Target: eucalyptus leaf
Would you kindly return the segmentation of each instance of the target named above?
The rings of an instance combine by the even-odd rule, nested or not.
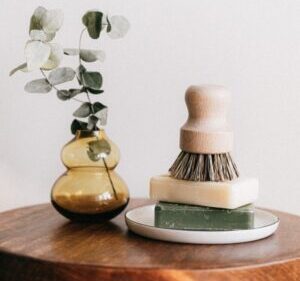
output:
[[[30,93],[47,93],[51,91],[52,87],[46,79],[37,79],[39,80],[34,80],[30,82],[28,82],[25,86],[25,91],[29,92]]]
[[[92,105],[94,114],[95,114],[100,111],[108,107],[106,107],[106,106],[99,102],[96,102]]]
[[[60,100],[65,101],[70,99],[71,98],[71,94],[69,90],[58,90],[57,92],[57,96]]]
[[[104,139],[97,139],[99,140],[92,141],[88,143],[88,149],[87,153],[89,157],[92,161],[98,161],[102,158],[106,158],[111,152],[111,147],[109,143]]]
[[[79,108],[73,113],[73,116],[77,117],[82,118],[88,117],[92,112],[91,106],[93,106],[88,102],[84,102],[86,103],[81,104]]]
[[[27,63],[24,63],[18,66],[12,70],[11,70],[9,74],[10,76],[14,75],[17,71],[21,71],[26,72],[28,71],[27,67]]]
[[[97,124],[99,120],[98,117],[97,117],[94,115],[90,115],[88,119],[88,124],[87,129],[91,131],[96,129],[97,128]]]
[[[76,70],[76,74],[79,84],[81,85],[83,84],[82,79],[82,75],[86,72],[86,68],[81,64]]]
[[[98,72],[83,72],[81,78],[82,78],[82,82],[85,87],[92,90],[100,90],[100,89],[102,85],[102,77],[100,73]]]
[[[69,89],[69,91],[70,91],[72,95],[77,95],[84,92],[85,91],[84,88],[80,88],[82,89]]]
[[[53,40],[55,38],[56,34],[57,33],[46,33],[46,38],[45,42],[49,42]]]
[[[111,27],[109,33],[108,31],[108,36],[113,39],[118,39],[124,37],[127,33],[130,27],[130,24],[126,18],[122,16],[116,15],[117,16],[112,16],[109,20]]]
[[[83,61],[88,62],[94,62],[98,60],[102,62],[105,60],[105,55],[104,51],[100,50],[92,50],[82,49],[80,52],[80,57]]]
[[[50,48],[51,48],[50,55],[47,61],[42,67],[42,69],[46,70],[50,70],[58,67],[63,59],[63,49],[60,44],[53,43],[49,44]]]
[[[39,30],[35,29],[30,31],[30,36],[32,40],[36,40],[44,42],[48,42],[54,39],[54,38],[56,34],[56,33],[47,34],[47,32],[46,34],[43,30]]]
[[[93,161],[94,162],[96,162],[100,160],[101,158],[101,156],[89,150],[87,150],[87,152],[89,159]]]
[[[74,136],[78,130],[87,130],[87,128],[88,124],[85,122],[80,121],[76,119],[74,119],[71,125],[71,131]]]
[[[43,16],[46,12],[47,11],[44,7],[38,6],[40,7],[36,8],[32,16],[30,21],[30,25],[29,32],[31,32],[33,30],[40,30],[42,29],[42,25],[41,21]]]
[[[83,23],[86,27],[91,38],[93,39],[97,39],[99,38],[102,26],[102,23],[103,13],[102,13],[98,11],[89,11],[83,16],[82,21]]]
[[[108,108],[107,107],[103,108],[103,109],[99,111],[94,114],[99,120],[101,125],[104,126],[108,123],[107,122]]]
[[[105,91],[103,90],[97,90],[89,88],[87,89],[89,93],[96,95],[101,94]]]
[[[94,114],[99,120],[101,125],[104,126],[107,124],[107,117],[108,111],[107,106],[106,106],[99,102],[95,102],[93,105],[93,108]]]
[[[58,85],[63,83],[68,82],[73,80],[76,74],[74,70],[72,68],[68,67],[60,67],[62,68],[58,68],[52,71],[51,72],[48,77],[48,81],[53,85]]]
[[[111,146],[107,140],[103,138],[97,140],[91,141],[88,144],[89,146],[89,150],[93,152],[93,153],[100,154],[105,154],[106,156],[110,154],[111,152]]]
[[[98,60],[102,62],[105,60],[105,55],[104,51],[100,50],[86,49],[81,49],[80,52],[80,57],[83,61],[88,62],[94,62]],[[66,48],[68,49],[64,49],[64,54],[71,56],[78,56],[79,54],[79,50],[77,49]]]
[[[36,70],[40,68],[46,63],[49,58],[51,50],[51,47],[46,43],[44,43],[40,41],[29,41],[26,45],[25,50],[25,54],[27,65],[28,70],[31,71]]]
[[[32,40],[37,40],[45,42],[43,41],[45,41],[47,37],[46,38],[46,33],[42,30],[35,29],[30,31],[30,36]]]
[[[64,101],[69,100],[79,94],[82,93],[83,90],[81,89],[70,89],[68,90],[58,90],[57,92],[57,96],[59,99]]]
[[[63,11],[58,9],[56,10],[48,10],[44,13],[42,15],[41,22],[43,30],[47,33],[54,33],[58,31],[61,27],[63,23],[64,17]]]

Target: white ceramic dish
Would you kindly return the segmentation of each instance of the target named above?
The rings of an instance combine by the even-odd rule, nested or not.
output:
[[[142,236],[158,240],[181,243],[204,244],[224,244],[248,242],[258,240],[272,235],[278,227],[280,219],[269,212],[259,209],[255,210],[254,229],[225,231],[203,230],[179,230],[160,228],[154,226],[154,209],[155,205],[148,205],[146,206],[139,207],[129,211],[125,215],[128,228],[133,232]]]

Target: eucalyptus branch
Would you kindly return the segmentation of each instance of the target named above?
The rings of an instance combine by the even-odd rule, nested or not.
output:
[[[104,60],[105,54],[102,50],[82,49],[82,44],[84,33],[87,32],[90,38],[94,40],[105,34],[112,39],[123,38],[129,29],[129,22],[122,16],[115,16],[109,17],[100,11],[89,11],[84,14],[82,18],[82,22],[84,26],[80,33],[78,45],[77,49],[65,49],[59,44],[52,42],[63,23],[63,12],[60,10],[48,10],[43,7],[38,7],[31,17],[29,29],[29,39],[25,46],[26,61],[12,70],[10,76],[19,71],[29,72],[39,70],[44,79],[36,79],[25,84],[25,91],[32,93],[49,93],[53,89],[57,91],[57,97],[64,101],[72,99],[82,104],[74,111],[73,116],[80,119],[74,119],[71,125],[71,130],[74,135],[77,130],[94,130],[102,126],[106,125],[107,113],[107,107],[103,104],[99,102],[92,102],[91,95],[99,95],[103,93],[103,77],[99,71],[88,71],[82,63],[91,63]],[[60,67],[63,55],[76,56],[78,55],[79,67],[76,71],[69,67]],[[73,89],[64,89],[60,90],[57,86],[72,81],[76,76],[80,87]],[[88,101],[78,99],[77,95],[85,93]],[[49,75],[44,73],[44,69],[50,70]],[[89,118],[83,122],[82,118]]]

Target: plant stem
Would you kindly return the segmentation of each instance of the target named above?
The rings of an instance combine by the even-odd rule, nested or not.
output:
[[[78,102],[83,103],[85,102],[83,101],[82,101],[74,97],[72,99]]]
[[[82,65],[82,62],[80,54],[81,51],[82,39],[84,32],[88,29],[84,28],[81,32],[80,34],[79,41],[78,51],[79,53],[79,64]],[[88,101],[91,105],[92,105],[92,102],[90,97],[88,91],[85,91]],[[93,107],[93,106],[91,106],[92,114],[95,114]]]
[[[105,166],[106,171],[108,175],[109,180],[112,187],[113,192],[114,192],[115,199],[118,200],[117,193],[116,191],[112,180],[111,177],[107,164],[105,158],[102,158],[103,162]]]

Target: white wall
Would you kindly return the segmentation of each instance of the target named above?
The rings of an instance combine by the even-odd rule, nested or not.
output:
[[[110,108],[108,131],[110,136],[119,146],[122,152],[122,159],[117,171],[127,180],[132,196],[147,196],[149,178],[153,175],[164,173],[179,152],[178,144],[179,128],[186,119],[186,111],[184,101],[184,91],[188,85],[198,83],[214,83],[226,85],[233,91],[233,121],[236,145],[234,155],[243,175],[259,176],[261,187],[259,205],[300,214],[300,185],[298,179],[300,175],[300,78],[300,1],[294,0],[213,0],[120,0],[102,1],[88,0],[80,1],[58,0],[45,1],[31,0],[1,0],[0,7],[0,64],[0,87],[1,91],[0,106],[0,210],[36,203],[48,201],[52,183],[64,170],[59,158],[60,148],[70,139],[69,126],[76,103],[64,103],[56,99],[55,92],[47,95],[30,95],[23,92],[23,85],[32,78],[39,77],[39,73],[29,74],[18,73],[12,78],[8,77],[8,71],[23,60],[23,46],[28,37],[27,30],[30,15],[37,5],[43,5],[49,8],[62,8],[65,12],[65,24],[56,40],[68,47],[77,46],[78,34],[81,28],[81,16],[86,10],[96,8],[115,14],[123,14],[130,20],[132,27],[127,37],[119,41],[104,40],[103,44],[107,54],[107,61],[101,66],[105,80],[105,100]],[[89,47],[90,42],[88,38],[85,42]]]

